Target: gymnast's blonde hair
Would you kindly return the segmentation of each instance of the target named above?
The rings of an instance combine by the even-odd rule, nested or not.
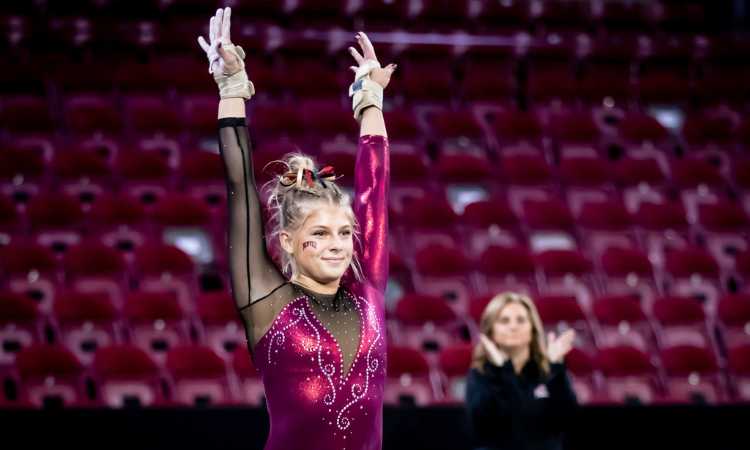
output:
[[[289,182],[285,177],[286,173],[299,174],[304,179],[304,172],[299,172],[306,169],[312,172],[318,172],[315,162],[311,157],[298,153],[289,153],[278,162],[286,167],[287,171],[275,175],[273,179],[266,185],[270,187],[270,194],[267,205],[271,215],[271,239],[277,242],[282,231],[289,233],[293,239],[309,215],[322,205],[335,205],[342,208],[351,221],[355,240],[359,241],[359,227],[352,209],[349,195],[340,188],[333,178],[325,178],[325,188],[318,179],[313,178],[312,188],[305,180],[301,183]],[[280,263],[282,272],[290,274],[293,279],[299,272],[293,256],[282,250],[280,254]],[[362,281],[362,272],[355,252],[352,257],[349,269],[356,280]]]

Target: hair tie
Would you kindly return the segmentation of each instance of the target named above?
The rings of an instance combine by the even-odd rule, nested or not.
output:
[[[288,187],[296,184],[297,188],[301,188],[302,186],[303,179],[306,180],[309,188],[314,188],[313,178],[319,181],[324,188],[328,187],[324,180],[327,179],[336,180],[337,178],[334,174],[334,170],[332,166],[325,166],[324,168],[316,172],[301,167],[296,174],[291,172],[286,173],[280,177],[280,182],[283,186]],[[285,179],[289,183],[284,183]]]

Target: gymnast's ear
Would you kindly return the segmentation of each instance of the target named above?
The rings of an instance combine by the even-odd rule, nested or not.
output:
[[[292,236],[286,231],[280,231],[279,236],[280,244],[284,251],[286,251],[289,255],[293,255],[294,251],[293,250],[293,243]]]

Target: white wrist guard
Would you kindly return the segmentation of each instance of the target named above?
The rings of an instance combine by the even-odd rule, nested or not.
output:
[[[233,53],[237,58],[240,67],[238,72],[229,73],[224,70],[220,72],[214,72],[212,68],[214,61],[218,60],[219,56],[217,52],[212,53],[209,57],[209,73],[212,73],[217,84],[220,90],[221,99],[232,98],[242,98],[246,100],[255,94],[254,86],[249,80],[246,72],[244,63],[245,53],[241,47],[230,44],[223,46],[224,51]]]
[[[370,79],[370,74],[373,69],[382,67],[377,61],[371,60],[366,60],[358,69],[355,78],[355,82],[349,87],[349,96],[353,98],[353,109],[355,119],[359,119],[362,111],[365,107],[374,106],[382,110],[383,106],[383,87]]]

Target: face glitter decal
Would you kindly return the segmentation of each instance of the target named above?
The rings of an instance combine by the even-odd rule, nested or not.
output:
[[[308,241],[303,243],[303,250],[310,246],[315,249],[317,248],[317,243],[314,241]]]

